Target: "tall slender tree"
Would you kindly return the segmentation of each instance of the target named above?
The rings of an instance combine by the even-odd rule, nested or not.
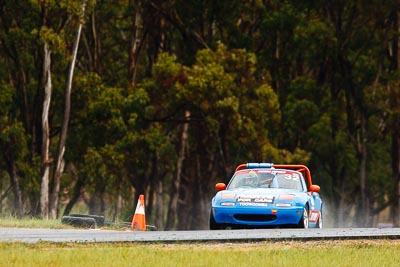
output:
[[[68,130],[68,126],[70,118],[71,100],[71,93],[75,67],[77,55],[85,14],[87,0],[83,0],[81,5],[81,9],[79,15],[79,20],[76,34],[72,49],[72,58],[69,67],[67,75],[66,85],[65,92],[65,100],[64,115],[60,135],[57,154],[56,156],[55,167],[53,174],[53,188],[51,193],[50,204],[50,215],[52,219],[57,218],[58,206],[59,202],[60,184],[61,176],[64,169],[65,163],[64,159],[65,147]]]
[[[49,113],[51,98],[52,89],[51,72],[51,50],[50,52],[47,42],[44,45],[44,64],[43,68],[44,86],[44,99],[42,115],[42,177],[40,195],[40,209],[42,218],[48,219],[49,205],[49,180],[51,167],[50,148],[50,136],[49,117]]]

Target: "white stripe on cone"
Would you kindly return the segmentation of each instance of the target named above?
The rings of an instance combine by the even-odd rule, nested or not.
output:
[[[139,198],[133,219],[131,225],[132,230],[146,230],[145,214],[144,201],[144,195],[140,195]]]
[[[141,201],[139,201],[136,208],[135,214],[138,214],[145,215],[145,211],[144,206],[139,202]]]

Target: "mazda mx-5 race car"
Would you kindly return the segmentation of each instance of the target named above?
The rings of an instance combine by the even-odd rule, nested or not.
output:
[[[322,228],[322,201],[319,194],[320,188],[318,185],[313,185],[309,169],[303,165],[289,165],[266,163],[249,163],[239,165],[236,169],[234,174],[227,186],[223,183],[217,183],[215,187],[218,191],[212,200],[210,218],[210,229],[261,228],[288,227],[305,228]]]

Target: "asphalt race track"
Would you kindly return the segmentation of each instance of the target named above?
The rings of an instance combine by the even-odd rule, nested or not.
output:
[[[33,243],[42,241],[47,242],[151,242],[169,243],[180,242],[249,242],[291,240],[327,240],[360,239],[400,239],[400,228],[335,228],[313,229],[272,229],[240,230],[225,230],[211,231],[207,230],[189,231],[131,231],[101,230],[97,229],[89,230],[61,229],[39,229],[17,228],[0,228],[0,242],[22,242]]]

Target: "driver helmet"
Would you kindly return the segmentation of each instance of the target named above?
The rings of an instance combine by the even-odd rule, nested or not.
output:
[[[248,175],[246,176],[245,180],[245,184],[248,185],[258,185],[258,178],[257,174],[253,171],[250,171]]]

